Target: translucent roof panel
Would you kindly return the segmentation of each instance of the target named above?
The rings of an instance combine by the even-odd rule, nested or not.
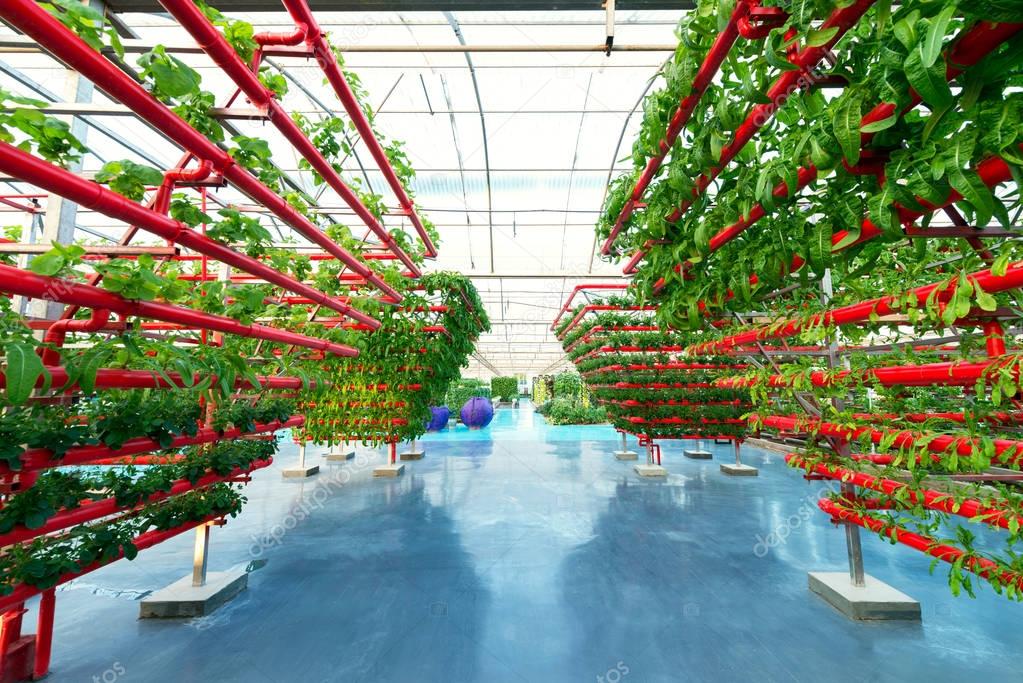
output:
[[[394,13],[320,12],[316,16],[335,44],[345,48],[346,65],[358,74],[376,112],[375,125],[388,138],[402,140],[418,175],[413,184],[417,204],[441,233],[440,257],[429,268],[457,270],[473,277],[486,303],[495,330],[480,340],[479,355],[467,372],[485,377],[493,373],[533,375],[554,369],[565,360],[549,324],[576,283],[620,279],[621,269],[595,259],[593,225],[604,198],[608,179],[629,168],[628,156],[643,113],[637,106],[676,41],[673,30],[684,11],[618,11],[615,44],[648,48],[606,54],[592,48],[604,43],[604,12],[589,12],[538,12]],[[85,160],[85,171],[96,170],[105,160],[126,157],[169,168],[180,159],[180,150],[133,117],[123,115],[90,117],[117,133],[109,136],[91,127],[87,139],[94,153]],[[263,120],[238,118],[227,121],[231,132],[268,139],[276,161],[295,185],[312,192],[325,212],[354,226],[353,215],[333,191],[315,188],[293,149]],[[340,105],[314,62],[274,57],[292,83],[284,108],[315,119],[339,113]],[[2,63],[48,89],[56,103],[66,98],[65,70],[42,53],[0,54]],[[165,14],[130,14],[121,16],[143,42],[185,46],[195,42]],[[345,165],[345,176],[359,178],[397,205],[363,143]],[[181,54],[185,61],[201,71],[206,89],[225,99],[235,89],[205,54]],[[84,237],[117,239],[125,227],[86,210],[78,218]],[[284,12],[238,14],[261,30],[282,31],[293,26]],[[211,193],[214,204],[247,201],[228,187]],[[37,96],[38,91],[0,72],[4,88]],[[384,220],[388,225],[411,228],[397,212]],[[93,104],[114,104],[97,91]],[[485,51],[485,46],[515,46],[515,50]],[[459,36],[473,51],[447,51],[459,47]],[[249,105],[241,99],[230,106],[244,110]]]

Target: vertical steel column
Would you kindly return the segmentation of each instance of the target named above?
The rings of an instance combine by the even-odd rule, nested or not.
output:
[[[208,560],[208,555],[210,531],[210,525],[206,523],[196,527],[196,533],[194,550],[192,583],[193,587],[201,587],[206,584]]]
[[[621,450],[623,453],[628,451],[627,444],[627,439],[626,434],[623,430],[621,433]]]
[[[853,585],[857,587],[865,587],[862,549],[859,531],[860,527],[852,522],[844,522],[850,578]],[[833,283],[830,269],[826,269],[821,282],[823,304],[827,306],[833,297]],[[838,333],[828,338],[828,363],[831,370],[835,369],[838,364]],[[836,439],[833,443],[835,449],[843,458],[847,459],[852,455],[848,440],[844,439]],[[852,484],[843,482],[839,488],[844,497],[852,498],[855,494],[855,488]],[[844,400],[835,397],[832,401],[835,408],[840,411],[844,409]]]

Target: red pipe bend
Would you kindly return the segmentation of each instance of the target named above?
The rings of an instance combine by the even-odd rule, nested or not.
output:
[[[60,354],[59,349],[63,346],[67,332],[93,332],[101,330],[109,322],[110,311],[106,309],[92,309],[90,317],[85,320],[65,319],[59,320],[48,329],[44,336],[43,343],[52,345],[57,348],[46,348],[42,350],[41,358],[44,365],[57,365],[60,361]]]

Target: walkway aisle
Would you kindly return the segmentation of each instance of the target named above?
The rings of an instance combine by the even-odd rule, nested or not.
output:
[[[924,624],[855,624],[807,593],[806,570],[844,568],[844,538],[815,507],[821,483],[807,484],[775,454],[746,448],[744,460],[762,469],[759,479],[727,478],[717,471],[731,449],[722,446],[714,462],[687,461],[676,443],[665,447],[668,482],[639,481],[628,464],[614,462],[615,434],[609,427],[548,427],[527,408],[501,410],[488,431],[433,434],[423,440],[427,455],[397,480],[373,480],[370,457],[341,467],[325,467],[319,477],[303,483],[283,482],[279,471],[294,459],[294,446],[285,446],[273,469],[256,474],[243,515],[213,534],[211,570],[251,561],[250,590],[209,618],[182,622],[137,621],[137,597],[183,576],[191,568],[191,534],[145,552],[134,563],[120,562],[59,591],[52,681],[228,682],[357,681],[412,683],[610,681],[904,681],[1019,680],[1004,652],[1018,652],[1023,643],[1023,610],[984,588],[978,600],[951,598],[942,575],[928,576],[926,561],[917,554],[865,536],[867,571],[922,601]],[[783,543],[762,543],[773,532],[788,535]]]

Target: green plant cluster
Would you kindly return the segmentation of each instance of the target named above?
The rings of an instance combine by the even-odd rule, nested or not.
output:
[[[608,421],[608,411],[602,407],[596,406],[585,406],[566,398],[555,398],[544,403],[536,408],[536,412],[543,416],[549,424],[556,425],[600,424]]]
[[[684,356],[682,351],[702,337],[691,332],[665,331],[627,331],[619,328],[648,326],[649,320],[642,312],[627,310],[638,306],[633,298],[617,296],[610,304],[626,310],[602,312],[583,318],[562,340],[568,355],[581,373],[563,372],[555,380],[555,395],[579,396],[586,389],[617,429],[655,438],[675,438],[692,436],[744,438],[748,430],[744,417],[750,410],[749,391],[715,386],[717,379],[738,372],[736,358]],[[558,379],[564,388],[559,393]]]
[[[518,380],[513,377],[494,377],[491,381],[491,388],[492,396],[506,402],[512,400],[518,396]]]
[[[383,305],[375,301],[361,301],[362,308],[382,322],[382,327],[370,333],[342,328],[330,330],[326,338],[356,347],[360,352],[357,358],[328,357],[321,363],[328,374],[329,385],[309,394],[310,409],[306,413],[308,420],[304,430],[305,437],[320,442],[357,441],[374,445],[412,440],[424,434],[430,417],[429,408],[450,399],[449,389],[467,363],[479,334],[489,329],[489,321],[478,293],[468,277],[448,272],[427,273],[415,283],[423,287],[421,291],[413,290],[413,283],[402,278],[394,284],[405,297],[400,306]],[[437,324],[443,326],[445,332],[423,332],[425,328]],[[443,313],[430,313],[430,305],[447,307]],[[477,390],[489,393],[490,389],[484,385]]]

